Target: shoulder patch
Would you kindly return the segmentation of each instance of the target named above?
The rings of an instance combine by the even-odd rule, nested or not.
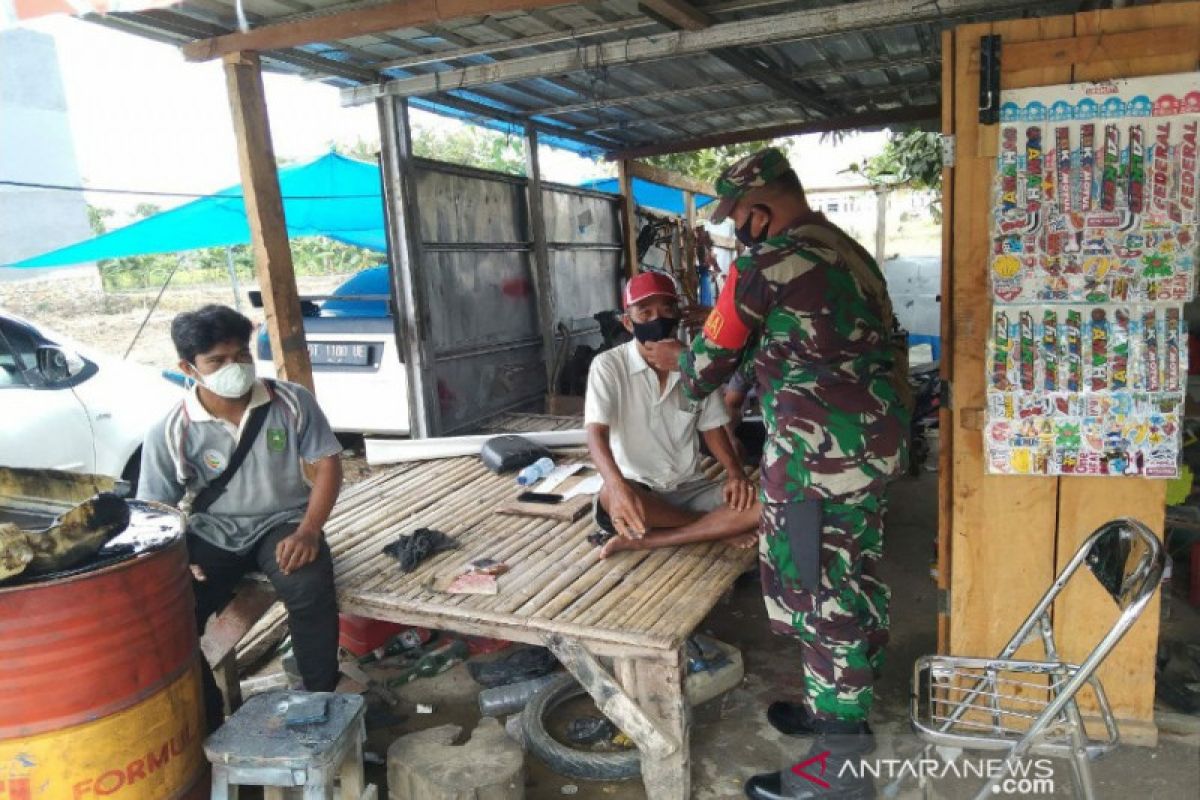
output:
[[[744,346],[749,337],[750,330],[742,321],[736,309],[736,292],[740,271],[736,263],[730,270],[730,275],[713,310],[706,321],[703,331],[706,338],[719,347],[727,349],[739,349]]]

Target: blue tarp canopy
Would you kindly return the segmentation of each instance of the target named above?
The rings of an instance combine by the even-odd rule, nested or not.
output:
[[[289,237],[322,235],[344,243],[382,252],[386,250],[379,170],[377,164],[358,161],[331,152],[308,163],[280,168],[278,173]],[[21,268],[48,267],[138,255],[173,252],[210,247],[248,244],[250,236],[241,186],[236,185],[102,235],[7,266]]]
[[[279,168],[279,179],[289,237],[321,236],[379,252],[387,252],[378,165],[330,153],[308,163]],[[4,266],[19,268],[43,268],[140,255],[177,252],[200,248],[249,244],[250,236],[241,186],[236,185],[91,239]],[[681,215],[684,211],[684,192],[635,178],[632,184],[637,205]],[[581,182],[582,187],[609,193],[619,193],[617,179],[600,179]],[[696,194],[697,208],[712,202],[716,198]]]
[[[632,186],[635,201],[638,206],[651,208],[681,216],[685,214],[684,194],[682,190],[663,186],[634,177]],[[580,184],[581,187],[619,195],[619,181],[614,178],[587,180]],[[714,197],[696,193],[695,198],[696,207],[699,208],[714,201]]]

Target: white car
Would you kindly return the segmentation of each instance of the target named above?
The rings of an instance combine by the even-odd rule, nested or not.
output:
[[[396,343],[394,323],[389,307],[389,280],[386,264],[358,272],[326,297],[301,299],[306,340],[309,351],[317,400],[334,430],[338,432],[403,436],[409,433],[410,421],[406,370]],[[265,326],[259,326],[252,348],[258,375],[271,378],[277,375]],[[261,306],[261,297],[258,292],[250,292],[251,304]]]
[[[49,330],[0,311],[0,466],[54,469],[95,474],[136,482],[140,461],[140,449],[146,431],[180,399],[184,390],[156,370],[88,350]]]

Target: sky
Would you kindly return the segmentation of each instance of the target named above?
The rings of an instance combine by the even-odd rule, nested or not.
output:
[[[237,159],[221,62],[187,63],[176,48],[64,16],[37,19],[25,26],[55,37],[77,158],[85,186],[203,194],[238,182]],[[374,105],[342,108],[337,89],[296,77],[265,73],[264,78],[275,155],[294,161],[310,160],[326,152],[330,142],[379,141]],[[855,182],[841,171],[851,163],[880,150],[884,134],[862,134],[835,145],[816,136],[798,137],[790,141],[789,152],[802,181],[811,186]],[[542,166],[545,179],[569,183],[614,174],[612,165],[580,157],[572,153],[543,148]],[[448,131],[464,124],[414,109],[413,125]],[[140,199],[88,193],[89,203],[130,210]],[[152,200],[165,207],[175,204],[165,199]]]

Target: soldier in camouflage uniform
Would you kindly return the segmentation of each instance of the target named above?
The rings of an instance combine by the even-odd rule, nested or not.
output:
[[[806,203],[801,186],[782,152],[772,147],[733,163],[716,181],[720,199],[713,221],[732,216],[748,252],[738,259],[703,332],[680,360],[685,391],[696,400],[717,389],[737,370],[749,341],[759,340],[752,359],[768,436],[762,466],[760,561],[763,593],[773,629],[803,642],[804,704],[777,702],[767,711],[770,722],[785,734],[818,736],[810,755],[829,751],[822,787],[790,771],[754,776],[745,788],[751,798],[855,798],[875,796],[870,780],[837,775],[844,761],[870,751],[874,743],[866,721],[873,699],[872,683],[887,639],[889,590],[873,573],[881,554],[885,484],[902,468],[909,419],[898,390],[900,382],[891,345],[892,311],[882,274],[870,255]]]

